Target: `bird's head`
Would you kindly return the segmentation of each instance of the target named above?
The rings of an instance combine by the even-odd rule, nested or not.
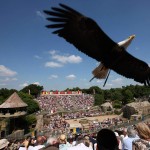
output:
[[[133,40],[135,37],[135,35],[132,35],[128,37],[128,40]]]
[[[125,48],[126,50],[127,48],[135,37],[135,35],[132,35],[130,36],[126,39],[118,43],[118,45]]]

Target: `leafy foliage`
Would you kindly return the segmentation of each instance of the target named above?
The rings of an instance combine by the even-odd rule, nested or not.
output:
[[[104,96],[99,94],[96,94],[94,95],[95,101],[94,105],[97,106],[95,105],[100,105],[104,103]]]
[[[33,96],[26,93],[20,92],[18,93],[22,100],[28,105],[27,109],[27,113],[30,114],[31,114],[39,110],[39,105],[38,104],[34,99],[33,101]]]
[[[130,119],[131,115],[135,114],[136,112],[134,108],[133,107],[125,106],[123,109],[123,113],[124,111],[123,116],[125,118],[126,118]]]
[[[148,97],[150,98],[150,87],[137,85],[132,85],[128,86],[120,88],[115,88],[103,90],[97,86],[93,86],[88,89],[80,89],[79,87],[71,88],[73,89],[68,88],[65,90],[74,91],[80,90],[84,93],[91,94],[93,94],[95,98],[95,104],[93,105],[99,105],[105,102],[105,100],[109,100],[113,101],[113,106],[116,108],[120,108],[126,104],[130,102],[133,102],[135,98]],[[29,114],[37,111],[39,108],[38,104],[33,99],[33,98],[38,96],[43,88],[43,86],[35,85],[36,84],[32,84],[28,86],[27,86],[21,90],[20,91],[19,93],[21,98],[28,104],[28,106],[27,110]],[[0,104],[3,102],[15,91],[17,92],[17,90],[12,89],[10,90],[2,88],[1,90],[0,88]],[[32,95],[27,94],[29,93],[29,89],[31,94]]]
[[[33,99],[33,96],[26,93],[20,92],[16,92],[18,91],[17,90],[11,89],[12,90],[2,88],[1,90],[0,88],[0,104],[4,102],[9,96],[15,92],[19,93],[18,94],[23,101],[28,105],[27,109],[27,113],[30,114],[35,112],[39,110],[39,106],[37,102]]]
[[[13,89],[10,90],[5,88],[1,88],[3,89],[0,89],[0,104],[2,104],[9,96],[15,92],[17,92],[17,90]]]
[[[41,86],[34,84],[30,84],[30,85],[25,87],[21,90],[20,91],[24,93],[29,93],[29,91],[31,95],[35,97],[37,97],[43,89],[43,86]]]
[[[10,133],[15,129],[24,129],[26,134],[27,133],[30,131],[30,127],[31,125],[36,123],[37,119],[36,121],[36,116],[33,114],[29,114],[31,115],[22,116],[24,117],[15,118],[11,118],[10,121]]]

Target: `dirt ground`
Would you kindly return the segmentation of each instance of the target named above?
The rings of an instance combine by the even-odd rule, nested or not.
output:
[[[94,120],[98,119],[99,122],[100,120],[100,122],[104,120],[104,119],[111,118],[115,118],[120,116],[117,115],[107,115],[103,116],[98,116],[92,117],[88,117],[77,119],[66,120],[69,124],[73,124],[78,122],[79,124],[79,120],[84,119],[90,120]]]

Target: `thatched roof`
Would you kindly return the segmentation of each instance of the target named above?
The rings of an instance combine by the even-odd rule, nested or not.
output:
[[[5,102],[0,105],[0,108],[16,108],[23,107],[27,107],[28,105],[24,102],[23,101],[18,95],[15,91]]]
[[[144,101],[142,102],[134,102],[127,104],[127,106],[132,107],[136,109],[137,109],[149,106],[150,108],[150,103],[148,101]]]

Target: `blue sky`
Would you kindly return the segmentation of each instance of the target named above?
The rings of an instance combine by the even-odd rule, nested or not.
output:
[[[44,18],[47,17],[43,12],[43,10],[48,10],[53,6],[58,6],[59,3],[63,3],[70,6],[79,11],[83,14],[92,18],[99,24],[106,34],[116,42],[122,41],[132,34],[136,34],[136,37],[128,48],[128,52],[150,64],[150,8],[149,10],[150,0],[145,0],[141,1],[133,0],[119,1],[121,0],[104,0],[106,1],[98,0],[49,0],[0,0],[0,74],[0,88],[16,89],[19,90],[30,84],[38,84],[44,87],[45,90],[64,90],[67,88],[79,87],[80,88],[88,88],[92,86],[98,86],[103,89],[120,87],[132,84],[138,84],[131,79],[127,79],[119,75],[112,71],[105,88],[102,87],[105,80],[99,80],[95,79],[91,82],[88,81],[92,78],[92,71],[98,64],[98,62],[91,58],[80,52],[72,45],[56,35],[52,34],[52,30],[45,27],[49,22]]]

